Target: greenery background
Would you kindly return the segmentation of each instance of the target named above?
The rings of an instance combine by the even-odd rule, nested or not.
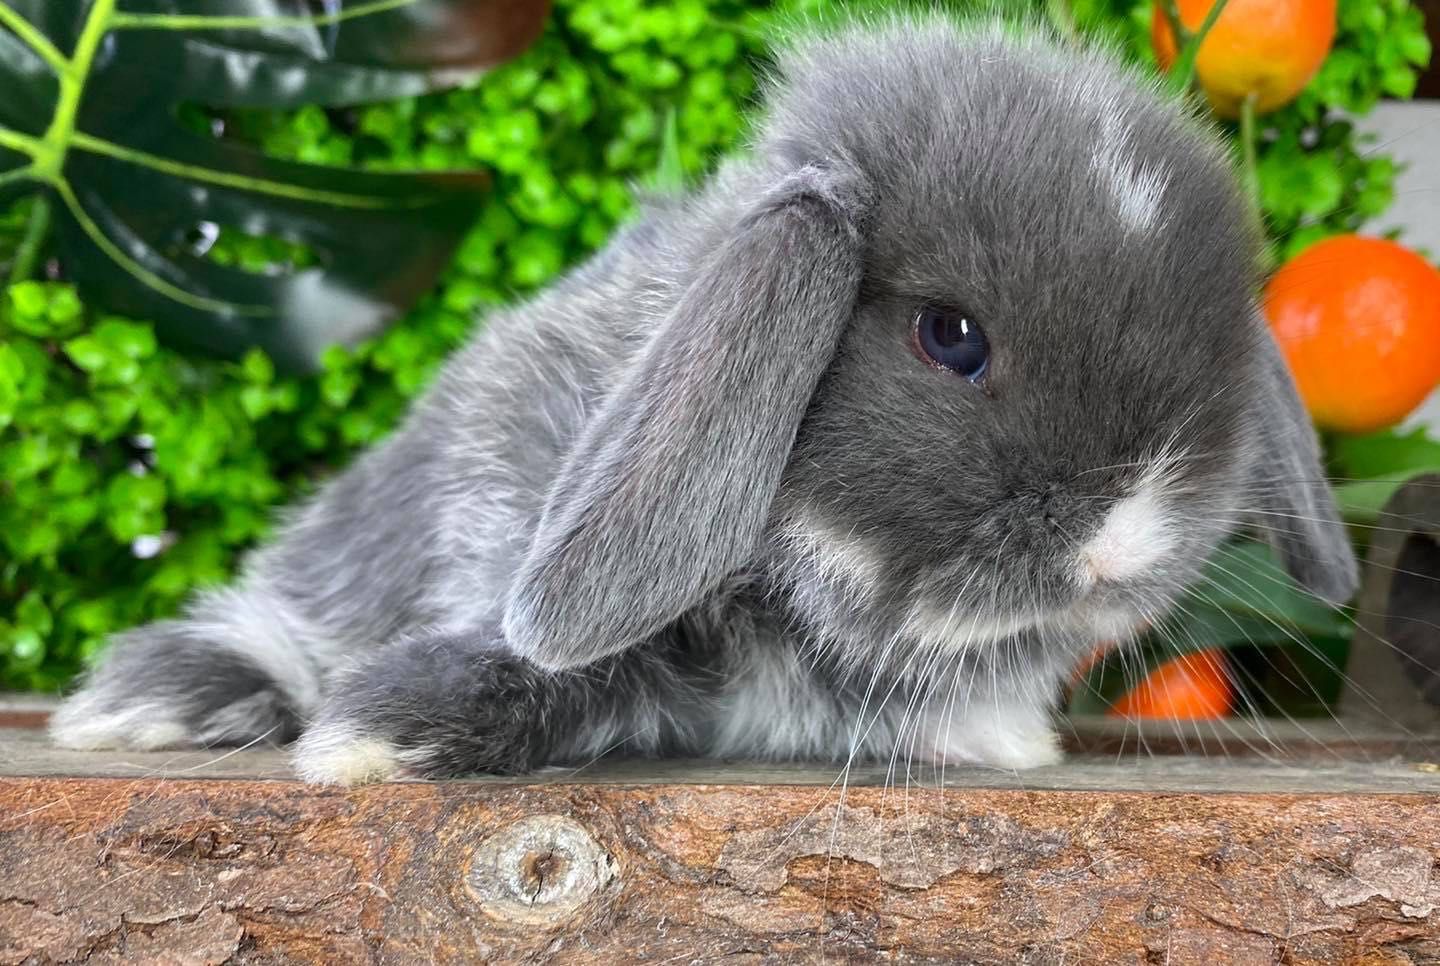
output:
[[[669,129],[683,171],[699,175],[740,138],[769,27],[776,16],[819,6],[714,0],[558,0],[544,37],[526,54],[466,89],[356,109],[226,113],[224,135],[254,141],[273,156],[323,164],[395,169],[489,169],[496,187],[441,285],[399,324],[352,350],[333,349],[316,377],[283,377],[258,350],[233,363],[185,356],[158,343],[151,322],[114,317],[81,302],[52,258],[37,278],[12,279],[0,300],[0,688],[50,690],[62,686],[114,630],[171,613],[194,586],[222,581],[271,524],[275,506],[302,496],[392,426],[441,361],[494,306],[525,296],[600,245],[633,205],[633,186],[654,173]],[[1380,149],[1361,143],[1343,113],[1364,113],[1383,95],[1407,97],[1429,52],[1418,13],[1406,0],[1341,0],[1336,50],[1301,98],[1263,121],[1258,170],[1267,227],[1282,258],[1324,235],[1353,230],[1391,203],[1395,165]],[[1082,31],[1113,34],[1134,59],[1149,62],[1149,4],[1132,0],[1074,0],[1073,14]],[[224,236],[212,257],[258,271],[300,256],[272,240]],[[5,277],[28,214],[24,202],[0,213],[0,278]],[[1364,476],[1373,465],[1340,466],[1345,476]],[[1375,466],[1395,450],[1382,440],[1379,457],[1368,457]]]

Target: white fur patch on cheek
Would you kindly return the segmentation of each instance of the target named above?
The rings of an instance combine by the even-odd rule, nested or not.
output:
[[[1088,583],[1100,580],[1119,582],[1143,576],[1175,550],[1176,543],[1170,518],[1151,481],[1146,481],[1134,493],[1119,501],[1110,511],[1098,532],[1081,547],[1079,555],[1082,582]]]
[[[810,561],[824,579],[845,581],[863,595],[869,595],[880,583],[882,572],[881,561],[867,546],[863,539],[824,522],[815,513],[803,511],[793,515],[784,530],[786,539],[797,552]]]
[[[1097,640],[1123,642],[1133,638],[1146,628],[1147,622],[1140,614],[1125,609],[1107,609],[1085,615],[1084,623],[1085,629]]]

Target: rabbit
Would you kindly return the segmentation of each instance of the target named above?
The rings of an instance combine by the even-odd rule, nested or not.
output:
[[[198,594],[180,617],[123,633],[53,717],[52,736],[63,747],[141,749],[291,741],[299,775],[323,783],[529,772],[611,753],[840,761],[894,757],[1022,770],[1060,760],[1053,706],[1073,666],[1101,640],[1128,639],[1165,612],[1225,536],[1257,522],[1298,584],[1326,602],[1344,602],[1357,585],[1356,562],[1320,467],[1316,437],[1257,306],[1259,235],[1220,140],[1180,102],[1100,50],[1080,49],[1043,32],[932,14],[853,22],[788,41],[778,55],[751,143],[689,194],[652,200],[604,249],[529,302],[499,313],[448,363],[399,428],[287,517],[274,540],[251,554],[234,586]]]

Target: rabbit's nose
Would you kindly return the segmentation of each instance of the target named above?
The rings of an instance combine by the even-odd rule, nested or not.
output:
[[[1040,496],[1040,508],[1045,523],[1052,527],[1058,528],[1060,524],[1061,505],[1064,499],[1064,491],[1062,485],[1055,481],[1050,481],[1042,490]]]

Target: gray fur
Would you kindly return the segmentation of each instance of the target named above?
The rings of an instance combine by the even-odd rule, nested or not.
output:
[[[904,755],[1022,767],[1056,759],[1047,711],[1076,657],[1162,613],[1225,534],[1261,513],[1291,573],[1323,598],[1342,601],[1355,586],[1354,562],[1321,477],[1314,437],[1254,306],[1256,240],[1221,147],[1195,120],[1104,58],[989,27],[922,17],[847,28],[786,51],[753,145],[689,198],[654,204],[604,251],[534,301],[498,315],[451,361],[402,426],[294,514],[275,541],[255,554],[232,592],[200,598],[185,617],[126,634],[55,718],[62,744],[137,746],[284,737],[304,721],[296,764],[312,780],[355,781],[406,773],[514,772],[610,752],[832,758]],[[926,300],[962,304],[987,329],[994,355],[982,386],[925,365],[910,348],[911,319]],[[1119,505],[1154,533],[1101,528]],[[1122,580],[1090,575],[1081,557],[1103,551]]]

